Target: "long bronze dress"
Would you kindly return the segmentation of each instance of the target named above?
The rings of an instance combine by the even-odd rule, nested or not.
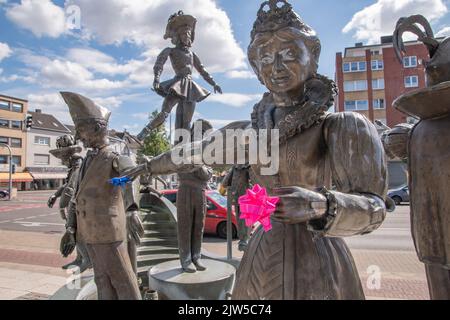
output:
[[[336,217],[313,221],[308,224],[289,225],[273,222],[273,229],[266,234],[261,227],[252,238],[238,270],[236,286],[233,295],[233,299],[242,300],[364,299],[363,289],[351,254],[345,243],[340,237],[358,235],[368,233],[378,228],[385,218],[385,199],[387,190],[385,154],[376,129],[366,118],[356,113],[342,113],[330,114],[326,113],[333,100],[332,93],[325,98],[321,95],[314,97],[276,124],[272,117],[275,107],[272,95],[267,93],[262,101],[256,105],[252,117],[254,129],[280,129],[280,165],[279,174],[272,176],[260,176],[258,166],[252,166],[252,170],[257,182],[268,189],[281,186],[297,186],[313,190],[322,187],[329,189],[336,199],[337,205]],[[333,84],[322,77],[313,80],[329,87],[330,92]]]

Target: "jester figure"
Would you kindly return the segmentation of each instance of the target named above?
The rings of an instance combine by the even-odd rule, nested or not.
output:
[[[400,62],[405,51],[405,47],[402,38],[403,32],[412,32],[425,44],[429,52],[430,60],[424,61],[427,83],[427,87],[409,92],[398,98],[394,103],[394,107],[409,116],[420,119],[416,125],[401,124],[383,134],[383,141],[388,155],[402,159],[407,159],[408,163],[411,210],[411,220],[412,234],[419,259],[424,263],[426,272],[431,300],[450,300],[450,200],[448,193],[450,185],[450,37],[441,41],[435,38],[429,23],[421,14],[399,19],[394,35],[394,47]]]
[[[172,15],[169,19],[164,39],[170,39],[175,46],[164,49],[157,58],[154,68],[154,81],[153,88],[157,93],[165,98],[163,103],[162,110],[142,131],[137,137],[139,140],[143,140],[149,132],[163,124],[169,115],[174,106],[178,104],[175,123],[175,129],[181,129],[190,130],[191,122],[195,109],[196,103],[200,102],[207,98],[210,94],[207,90],[198,85],[192,78],[192,74],[194,67],[206,81],[214,88],[214,92],[222,94],[222,89],[214,80],[210,74],[206,71],[199,58],[191,49],[195,36],[196,18],[190,15],[186,15],[180,11]],[[169,57],[175,73],[175,77],[167,81],[160,83],[160,78],[165,64]]]

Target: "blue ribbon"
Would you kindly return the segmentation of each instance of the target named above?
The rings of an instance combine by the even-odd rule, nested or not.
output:
[[[127,184],[132,182],[132,180],[128,177],[121,177],[117,178],[113,178],[107,181],[114,186],[121,187],[125,187],[126,185]]]

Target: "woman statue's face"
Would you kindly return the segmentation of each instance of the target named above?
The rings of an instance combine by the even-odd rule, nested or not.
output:
[[[260,76],[266,86],[271,92],[280,93],[289,91],[301,88],[306,81],[314,74],[313,63],[310,51],[301,39],[295,40],[284,40],[277,36],[273,36],[271,40],[261,46],[258,51],[259,65]]]

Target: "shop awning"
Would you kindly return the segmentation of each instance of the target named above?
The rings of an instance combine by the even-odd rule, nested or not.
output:
[[[27,172],[23,172],[25,173],[16,173],[12,175],[12,178],[13,182],[17,183],[18,182],[31,182],[33,181],[33,177]],[[0,173],[0,182],[5,183],[5,182],[9,182],[9,173]]]
[[[52,172],[38,173],[31,172],[32,177],[36,180],[51,180],[66,179],[67,177],[67,173],[56,172]]]

